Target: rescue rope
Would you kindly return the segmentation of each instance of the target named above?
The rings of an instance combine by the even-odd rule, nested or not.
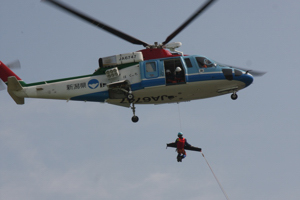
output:
[[[211,167],[208,162],[203,153],[202,154],[202,155],[210,169],[212,173],[219,185],[219,186],[221,189],[223,193],[227,200],[229,200],[229,198],[226,193],[221,184],[217,178]]]
[[[179,102],[177,102],[178,106],[179,120],[180,127],[180,131],[182,131],[181,118],[180,111]]]

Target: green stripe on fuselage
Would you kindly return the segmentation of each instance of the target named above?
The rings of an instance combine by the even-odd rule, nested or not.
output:
[[[91,75],[87,75],[74,77],[65,78],[61,79],[51,80],[38,82],[26,84],[21,86],[23,86],[27,87],[32,86],[41,85],[46,84],[59,82],[71,80],[83,78],[90,77],[94,75],[92,73]]]
[[[65,81],[78,79],[83,78],[95,76],[100,75],[104,75],[106,70],[109,69],[116,67],[120,70],[140,63],[136,62],[134,63],[130,63],[117,66],[108,67],[102,68],[100,68],[93,73],[94,74],[80,76],[74,77],[65,78],[52,80],[38,82],[26,84],[24,81],[20,81],[20,84],[24,87],[26,87],[40,85],[59,82]]]

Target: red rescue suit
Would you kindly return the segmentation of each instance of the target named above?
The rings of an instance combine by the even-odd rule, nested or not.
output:
[[[178,154],[181,154],[186,155],[186,153],[184,149],[185,145],[191,146],[186,142],[186,139],[184,138],[177,138],[175,142],[177,146],[177,150]]]

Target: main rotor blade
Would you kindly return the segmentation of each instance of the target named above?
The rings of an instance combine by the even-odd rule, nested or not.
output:
[[[177,35],[185,28],[197,17],[210,5],[216,0],[209,0],[206,4],[202,6],[189,18],[179,27],[171,34],[167,37],[167,38],[162,44],[164,45],[168,43]]]
[[[110,33],[131,43],[139,45],[143,45],[145,47],[150,45],[145,42],[142,41],[129,35],[118,30],[95,19],[84,14],[65,4],[66,3],[59,2],[55,0],[42,0],[45,2],[51,3],[51,4],[56,6],[78,17]]]

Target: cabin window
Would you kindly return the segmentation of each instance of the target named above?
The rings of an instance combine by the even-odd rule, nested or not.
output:
[[[189,58],[185,58],[184,60],[186,64],[186,65],[188,68],[192,68],[193,67],[190,59]]]
[[[146,78],[153,78],[158,77],[158,71],[156,62],[147,62],[145,65],[145,72]]]
[[[211,61],[204,57],[196,57],[196,62],[197,60],[198,65],[200,68],[204,68],[215,67],[215,64],[211,62]]]
[[[149,62],[147,63],[146,64],[146,72],[152,72],[156,71],[156,63],[154,62]]]

